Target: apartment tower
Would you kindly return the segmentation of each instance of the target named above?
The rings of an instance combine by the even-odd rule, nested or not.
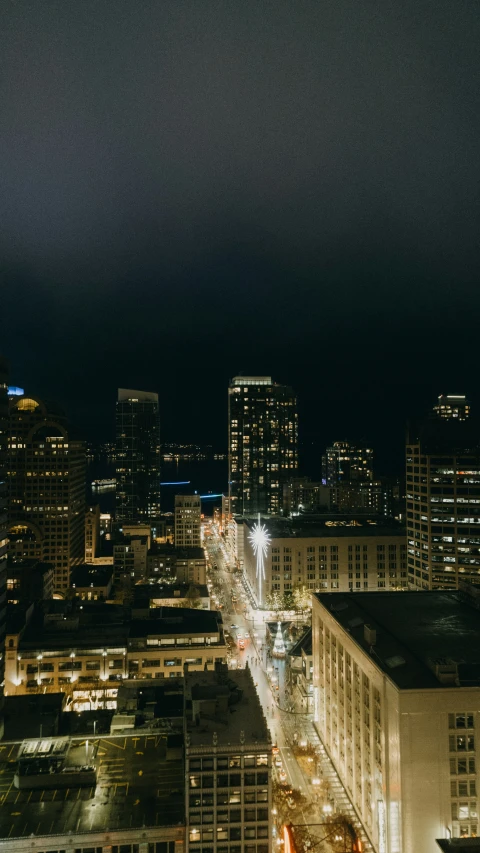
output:
[[[232,379],[229,388],[229,492],[231,512],[235,515],[250,515],[258,513],[276,515],[283,512],[283,485],[294,477],[298,467],[298,422],[296,397],[291,387],[275,384],[270,376],[237,376]]]

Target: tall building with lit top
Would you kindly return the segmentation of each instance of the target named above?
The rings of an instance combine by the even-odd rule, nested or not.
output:
[[[470,403],[464,395],[439,395],[437,405],[434,407],[434,411],[439,418],[446,419],[451,419],[466,420],[470,414]]]
[[[276,515],[283,512],[283,487],[295,474],[298,468],[298,422],[296,397],[291,387],[275,384],[269,376],[239,376],[232,379],[228,391],[229,409],[228,413],[229,427],[229,494],[232,514],[246,515],[260,513]]]
[[[423,589],[455,589],[462,579],[480,584],[480,426],[474,418],[438,417],[432,412],[429,417],[409,426],[407,435],[406,464],[408,576],[410,586]]]
[[[7,507],[7,486],[6,482],[7,452],[8,408],[7,383],[8,375],[8,365],[5,359],[0,356],[0,685],[4,683],[5,657],[5,651],[4,647],[5,641],[7,604],[7,560],[8,538]],[[3,688],[0,686],[0,739],[3,734]]]
[[[120,523],[130,523],[155,522],[160,514],[160,426],[158,394],[154,393],[128,389],[119,389],[116,410],[116,521]]]
[[[63,595],[70,584],[71,569],[84,562],[85,482],[85,448],[83,442],[72,440],[64,413],[53,404],[43,402],[38,397],[12,396],[9,402],[7,460],[9,554],[11,559],[36,559],[54,565],[55,591]]]
[[[324,485],[335,486],[340,483],[372,482],[373,478],[373,450],[360,443],[355,443],[347,441],[335,441],[332,446],[327,448],[325,454],[322,458],[322,481]]]

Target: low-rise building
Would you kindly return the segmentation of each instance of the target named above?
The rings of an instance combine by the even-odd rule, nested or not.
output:
[[[142,618],[131,618],[130,608],[99,602],[54,600],[22,612],[17,607],[9,619],[6,641],[5,694],[10,695],[62,691],[67,693],[68,701],[74,710],[93,710],[97,708],[115,708],[118,686],[124,680],[180,677],[186,662],[192,670],[213,669],[216,662],[226,660],[227,650],[221,620],[216,611],[166,607],[152,609]]]
[[[95,601],[105,601],[109,599],[111,593],[113,578],[113,566],[108,564],[95,564],[91,565],[86,564],[76,567],[72,572],[72,578],[71,585],[76,597],[82,600]]]
[[[41,562],[35,559],[14,559],[10,558],[7,563],[7,599],[10,604],[29,603],[44,599],[49,599],[53,597],[55,585],[54,564]]]
[[[232,672],[219,665],[214,672],[185,673],[185,796],[187,807],[186,845],[189,853],[221,853],[232,848],[240,853],[271,853],[271,743],[269,730],[248,665],[245,670]]]
[[[167,584],[150,584],[135,585],[134,592],[133,614],[137,614],[139,610],[147,610],[164,606],[188,607],[199,608],[205,610],[210,610],[210,597],[207,585],[185,583]]]
[[[286,671],[287,681],[290,691],[292,697],[304,713],[312,713],[314,709],[313,696],[313,665],[312,642],[312,631],[309,627],[296,643],[288,650],[286,658]]]
[[[148,552],[147,559],[147,578],[152,579],[156,578],[171,579],[179,583],[206,584],[206,559],[204,550],[200,547],[186,547],[182,548],[167,544],[163,545],[154,544]]]
[[[249,535],[256,520],[244,520],[244,574],[252,594],[259,605],[267,605],[269,593],[283,594],[303,585],[314,593],[319,591],[402,590],[408,587],[406,560],[406,539],[404,527],[378,517],[326,515],[303,519],[268,519],[263,521],[271,539],[264,562],[265,575],[260,589],[255,551]]]
[[[478,835],[479,764],[477,751],[480,722],[480,673],[478,650],[480,646],[480,590],[471,589],[463,592],[406,592],[401,596],[382,592],[342,595],[327,593],[313,595],[312,629],[314,673],[314,724],[376,852],[401,853],[419,851],[431,853],[438,851],[436,839]]]

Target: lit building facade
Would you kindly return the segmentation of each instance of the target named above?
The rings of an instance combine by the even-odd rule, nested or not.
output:
[[[345,441],[336,441],[332,446],[327,448],[325,454],[322,458],[322,482],[328,486],[334,486],[339,483],[369,482],[373,480],[373,450],[362,444]]]
[[[244,671],[231,671],[217,667],[216,672],[194,673],[187,672],[185,676],[185,740],[186,782],[185,795],[187,810],[186,848],[191,853],[235,851],[239,853],[271,853],[271,814],[272,802],[271,771],[272,749],[269,731],[248,665]]]
[[[258,377],[234,377],[229,385],[229,493],[231,513],[240,515],[260,513],[275,515],[283,513],[283,486],[294,476],[298,466],[298,422],[296,398],[292,388],[275,384],[270,376]]]
[[[303,586],[312,591],[345,591],[402,590],[408,588],[405,529],[399,526],[384,525],[381,518],[376,525],[369,520],[361,518],[343,520],[328,518],[311,523],[296,519],[290,520],[265,519],[266,530],[270,533],[271,541],[264,561],[265,575],[261,599],[255,552],[249,537],[253,524],[250,520],[244,521],[243,546],[243,566],[245,578],[257,603],[267,604],[269,594],[292,592],[297,586]]]
[[[411,426],[407,437],[406,460],[408,564],[409,582],[412,587],[424,589],[455,589],[461,579],[480,582],[480,441],[476,423],[470,418],[466,421],[450,418],[432,417],[415,426]]]
[[[401,596],[380,593],[342,596],[322,593],[313,597],[312,630],[314,697],[314,721],[319,735],[376,853],[437,853],[436,839],[478,834],[478,786],[477,731],[480,724],[480,681],[478,677],[477,651],[480,640],[478,605],[447,592],[408,592]]]
[[[5,652],[4,646],[5,642],[7,603],[7,563],[8,541],[7,492],[7,480],[6,476],[7,462],[8,405],[8,364],[4,358],[0,356],[0,738],[2,737],[4,728],[3,719],[3,690],[2,685],[4,680]]]
[[[439,418],[444,419],[449,419],[466,420],[470,415],[470,403],[464,395],[439,395],[438,402],[434,408],[434,411]]]
[[[85,551],[85,448],[83,443],[70,439],[65,417],[61,411],[35,397],[15,396],[10,398],[8,432],[8,468],[7,472],[8,498],[9,553],[11,559],[34,559],[52,564],[54,568],[56,593],[63,595],[70,585],[70,574],[73,567],[83,563]]]
[[[149,521],[154,524],[160,513],[160,426],[158,394],[128,389],[119,389],[116,410],[116,522],[121,523],[138,523]]]
[[[174,518],[175,528],[174,539],[176,547],[184,548],[187,547],[200,547],[201,543],[201,500],[199,495],[175,495],[175,513]]]
[[[67,609],[49,609],[49,603],[37,609],[27,623],[14,621],[7,631],[6,643],[5,695],[35,694],[41,692],[65,692],[71,700],[73,710],[94,710],[98,708],[115,708],[119,684],[126,680],[182,677],[185,663],[193,670],[214,669],[215,663],[226,661],[227,649],[222,628],[215,611],[166,607],[151,611],[152,617],[128,619],[122,606],[82,600],[77,602],[53,602]]]

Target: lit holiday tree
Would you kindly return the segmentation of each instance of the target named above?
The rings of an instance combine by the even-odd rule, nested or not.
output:
[[[282,633],[281,624],[278,620],[277,627],[277,631],[275,639],[274,644],[272,655],[276,658],[284,658],[286,653],[286,649]]]

